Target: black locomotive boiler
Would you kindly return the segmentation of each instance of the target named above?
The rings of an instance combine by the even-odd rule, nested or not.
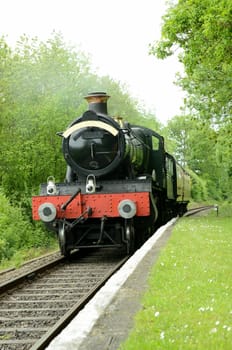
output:
[[[190,179],[187,173],[178,165],[173,157],[165,151],[163,137],[150,129],[140,126],[130,124],[109,116],[107,110],[107,101],[109,97],[106,93],[99,92],[89,94],[86,98],[90,107],[61,134],[63,154],[67,164],[66,177],[64,183],[55,183],[54,178],[49,176],[47,183],[41,185],[40,195],[32,197],[33,220],[42,220],[48,228],[57,232],[61,253],[66,256],[74,249],[105,247],[117,247],[125,250],[130,254],[154,233],[155,229],[166,222],[172,217],[183,214],[186,210],[190,194]]]

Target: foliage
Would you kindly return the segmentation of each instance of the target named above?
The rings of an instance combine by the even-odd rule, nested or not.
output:
[[[23,265],[24,263],[37,258],[48,254],[53,253],[58,249],[57,239],[54,237],[55,238],[50,237],[51,239],[49,243],[50,244],[46,246],[42,245],[38,247],[38,246],[27,248],[29,247],[23,247],[22,249],[15,251],[14,255],[11,258],[2,260],[0,266],[0,271],[13,268],[17,268]]]
[[[179,75],[177,82],[186,92],[185,107],[187,114],[169,123],[171,137],[175,133],[176,147],[176,154],[178,158],[199,175],[207,182],[208,192],[212,198],[231,199],[232,187],[232,160],[231,156],[232,148],[231,138],[232,134],[232,105],[231,101],[232,79],[232,2],[228,0],[211,1],[207,0],[181,0],[177,1],[169,1],[169,7],[163,18],[163,22],[161,39],[150,46],[150,53],[155,55],[159,58],[163,59],[178,52],[178,56],[184,67],[184,73]]]
[[[97,79],[98,83],[98,90],[103,91],[107,91],[108,95],[112,97],[108,101],[108,112],[111,116],[116,117],[120,117],[132,124],[142,125],[146,127],[150,128],[158,132],[161,130],[161,125],[158,121],[155,116],[148,112],[143,107],[139,107],[138,102],[129,95],[125,86],[121,85],[118,81],[113,81],[109,76],[105,76]]]
[[[0,216],[0,263],[5,259],[9,259],[16,253],[23,248],[27,248],[45,246],[49,246],[52,241],[52,236],[45,233],[41,228],[37,227],[37,229],[30,223],[28,219],[24,217],[20,208],[15,206],[11,205],[6,197],[0,192],[0,209],[1,207]]]
[[[188,172],[191,178],[191,182],[192,186],[191,195],[194,200],[198,202],[203,202],[208,200],[210,196],[209,195],[208,189],[207,186],[207,182],[196,174],[195,172],[190,169],[187,169]]]
[[[2,185],[7,195],[26,193],[28,188],[41,181],[44,174],[52,172],[57,174],[58,178],[62,175],[58,163],[63,161],[57,150],[60,150],[60,141],[56,135],[58,124],[62,129],[68,124],[70,114],[74,114],[80,103],[80,97],[78,93],[78,79],[85,70],[81,64],[77,65],[78,60],[71,51],[64,47],[60,37],[56,36],[45,44],[33,39],[30,43],[26,37],[21,38],[15,51],[8,59],[3,74],[5,78],[5,84],[3,92],[4,100],[1,117],[5,121],[1,135],[2,147],[0,172]]]
[[[224,202],[220,204],[219,205],[219,213],[220,217],[232,217],[232,203]]]
[[[168,135],[168,147],[172,147],[172,152],[179,163],[188,168],[188,171],[192,178],[192,195],[194,200],[206,200],[210,198],[217,200],[227,199],[231,198],[231,181],[228,172],[228,165],[230,161],[228,155],[220,142],[218,142],[222,130],[217,131],[211,126],[188,115],[181,116],[177,116],[168,122],[166,132]],[[224,142],[229,142],[226,138]],[[224,158],[222,158],[222,154],[224,154]]]
[[[130,121],[137,120],[141,125],[141,119],[147,120],[144,115],[136,110],[136,102],[132,100],[126,91],[121,88],[118,83],[114,82],[108,77],[99,78],[90,71],[90,63],[87,56],[71,47],[67,46],[60,35],[56,34],[46,42],[41,42],[36,39],[29,39],[24,36],[18,42],[14,51],[10,50],[2,38],[2,50],[1,73],[2,77],[0,89],[2,99],[0,121],[2,125],[0,136],[1,145],[0,166],[0,182],[6,194],[15,200],[20,200],[22,196],[30,195],[32,190],[36,192],[39,184],[45,181],[49,175],[54,174],[57,181],[62,181],[65,174],[65,164],[61,150],[61,139],[56,135],[56,131],[63,131],[76,116],[80,115],[87,107],[83,98],[90,90],[94,89],[106,91],[112,95],[112,109],[114,114],[119,114],[123,117],[132,116]]]
[[[211,119],[212,121],[223,122],[231,116],[232,106],[231,102],[232,76],[232,4],[230,0],[220,0],[216,1],[206,0],[180,0],[177,2],[170,2],[170,7],[163,18],[162,37],[160,41],[151,46],[151,52],[161,59],[173,54],[179,47],[180,51],[179,58],[184,65],[185,71],[185,76],[179,80],[179,84],[189,93],[188,105],[192,107],[204,117]]]

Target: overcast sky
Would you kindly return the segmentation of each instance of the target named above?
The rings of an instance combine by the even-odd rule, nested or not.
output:
[[[11,46],[23,33],[30,37],[37,36],[43,40],[48,39],[53,31],[61,32],[66,42],[76,45],[91,56],[92,65],[98,69],[99,74],[105,74],[126,84],[131,95],[139,99],[146,107],[154,112],[160,121],[164,122],[179,113],[179,107],[181,106],[183,93],[173,83],[176,74],[181,68],[176,59],[172,57],[163,61],[158,60],[148,54],[148,44],[160,38],[161,18],[165,11],[164,0],[0,0],[0,35],[7,35],[7,41]]]

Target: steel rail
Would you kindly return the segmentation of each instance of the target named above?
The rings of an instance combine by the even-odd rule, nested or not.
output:
[[[82,254],[79,256],[73,255],[74,259],[69,263],[62,264],[68,260],[63,257],[59,258],[27,272],[0,285],[0,310],[2,315],[0,319],[0,345],[7,349],[44,349],[51,341],[71,320],[87,303],[105,283],[125,262],[129,257],[124,255],[119,257],[101,253],[97,251],[91,257]],[[65,299],[60,298],[60,293],[66,295]]]
[[[65,261],[67,259],[66,258],[61,256],[50,262],[42,265],[36,268],[31,269],[29,272],[26,272],[18,276],[0,284],[0,294],[4,293],[21,283],[25,281],[29,281],[34,279],[36,276],[38,274],[47,270],[48,269],[53,267],[60,263]]]
[[[203,206],[195,208],[190,209],[182,216],[186,217],[191,216],[199,212],[212,209],[217,210],[218,213],[218,206],[216,205],[209,205],[207,206]]]
[[[128,260],[129,256],[128,256],[124,258],[111,270],[110,270],[108,274],[94,287],[82,298],[49,330],[48,331],[43,337],[32,346],[30,350],[43,350],[51,341],[53,339],[57,336],[78,313],[93,297],[96,294],[112,275],[116,273],[124,263]]]

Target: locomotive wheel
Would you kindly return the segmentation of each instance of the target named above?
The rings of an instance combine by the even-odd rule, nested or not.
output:
[[[70,255],[70,250],[67,249],[66,240],[65,224],[63,221],[61,224],[60,222],[58,234],[59,244],[61,254],[67,257]]]
[[[133,224],[129,221],[130,222],[126,222],[125,226],[125,230],[127,245],[127,254],[130,255],[134,253],[135,249],[135,235],[134,228]]]

